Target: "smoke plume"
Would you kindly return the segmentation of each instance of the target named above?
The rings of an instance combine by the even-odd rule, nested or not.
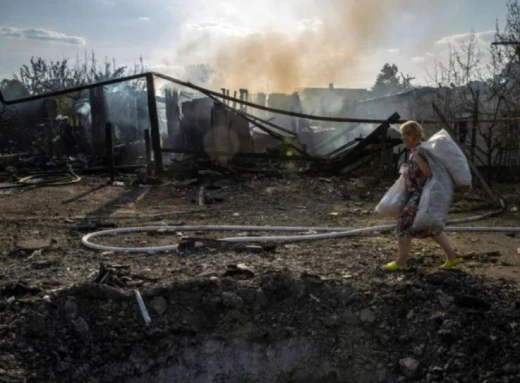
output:
[[[236,37],[220,44],[207,59],[207,63],[213,70],[213,75],[208,85],[217,88],[225,87],[231,89],[246,88],[252,91],[267,91],[290,92],[301,86],[326,86],[332,82],[346,87],[357,78],[364,57],[383,45],[385,36],[385,30],[395,23],[394,16],[412,2],[409,0],[328,0],[307,0],[307,8],[298,10],[298,13],[308,15],[301,18],[299,31],[284,32],[283,28],[277,30],[271,29],[262,30]],[[209,45],[189,40],[177,52],[178,59],[196,53],[197,49]]]

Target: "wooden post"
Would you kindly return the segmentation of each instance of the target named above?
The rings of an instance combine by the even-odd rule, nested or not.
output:
[[[175,133],[180,131],[180,116],[178,102],[178,95],[177,91],[173,90],[167,89],[165,93],[165,105],[166,109],[167,129],[168,138],[167,142],[170,146],[174,145],[174,139]]]
[[[471,157],[471,161],[475,161],[476,136],[478,131],[478,125],[479,103],[480,93],[477,89],[473,118],[473,124],[471,132],[471,151],[470,153]]]
[[[93,152],[93,156],[102,156],[104,144],[104,136],[103,132],[107,121],[107,109],[106,100],[103,87],[91,88],[89,94],[91,109],[91,136]]]
[[[144,133],[145,143],[146,157],[146,161],[147,175],[150,176],[152,175],[151,156],[151,155],[150,134],[148,129],[145,129]]]
[[[446,130],[461,149],[466,156],[469,165],[471,169],[479,181],[485,191],[491,199],[494,202],[498,205],[503,206],[499,198],[497,198],[480,172],[475,164],[468,158],[469,154],[464,146],[459,143],[455,134],[445,117],[435,104],[435,102],[432,103],[435,112],[438,116]]]
[[[148,107],[150,121],[151,131],[151,139],[152,147],[154,152],[155,174],[159,175],[163,173],[163,168],[162,155],[160,134],[159,127],[159,122],[156,101],[156,97],[153,74],[146,74],[147,89]]]
[[[52,158],[56,154],[56,149],[53,140],[55,136],[55,130],[57,111],[57,104],[56,99],[52,98],[44,99],[43,106],[44,110],[44,114],[46,122],[43,128],[43,141],[42,143],[48,159]]]
[[[105,138],[106,154],[107,166],[109,170],[110,177],[110,181],[114,183],[115,177],[115,171],[113,143],[113,134],[112,125],[109,121],[105,125]]]
[[[388,124],[386,124],[382,127],[381,132],[381,136],[380,140],[381,144],[381,149],[380,170],[383,178],[384,177],[385,177],[385,165],[387,161],[387,157],[386,152],[387,150],[386,145],[387,147],[387,142],[388,128],[389,128]]]

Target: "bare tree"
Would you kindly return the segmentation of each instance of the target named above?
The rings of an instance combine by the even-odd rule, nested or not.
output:
[[[484,55],[478,48],[476,34],[472,33],[468,41],[460,44],[456,47],[450,46],[448,59],[444,62],[436,62],[432,73],[428,73],[430,82],[438,88],[436,100],[446,115],[451,120],[456,120],[455,128],[458,133],[460,142],[467,146],[471,154],[471,159],[487,168],[488,182],[493,176],[492,168],[497,164],[504,140],[509,134],[510,126],[504,123],[504,117],[509,117],[517,114],[520,106],[518,99],[520,88],[520,82],[515,77],[516,71],[520,81],[520,71],[514,69],[517,65],[512,65],[514,55],[507,56],[500,52],[498,47],[492,46],[486,54],[489,55],[489,62],[485,63],[482,59]],[[520,22],[520,14],[517,3],[514,8],[516,16]],[[497,27],[496,36],[500,36],[500,32]]]

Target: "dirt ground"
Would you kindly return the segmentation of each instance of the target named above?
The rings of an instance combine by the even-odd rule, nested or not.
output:
[[[396,244],[391,232],[319,241],[239,246],[208,242],[206,247],[190,250],[190,239],[274,234],[248,231],[212,232],[161,231],[104,237],[93,242],[125,247],[169,245],[183,241],[187,249],[165,253],[124,253],[90,250],[81,244],[82,235],[114,227],[205,225],[319,226],[361,228],[390,222],[372,212],[391,182],[367,177],[354,178],[202,172],[184,180],[168,179],[161,185],[132,185],[133,176],[122,177],[123,186],[109,185],[105,176],[85,176],[78,184],[36,188],[0,194],[0,351],[0,382],[86,381],[93,382],[131,381],[129,377],[153,372],[172,358],[159,350],[171,349],[179,334],[236,334],[242,327],[254,327],[255,334],[262,329],[262,339],[276,339],[304,334],[331,355],[327,378],[318,381],[520,381],[520,365],[515,360],[520,307],[518,289],[520,278],[520,233],[449,233],[465,262],[457,272],[443,272],[437,268],[443,261],[442,251],[431,241],[414,242],[410,271],[393,275],[381,274],[377,268],[395,257]],[[518,226],[520,201],[517,185],[495,185],[495,189],[509,204],[503,215],[466,225],[481,226]],[[475,216],[493,209],[480,192],[456,193],[449,218]],[[354,344],[339,342],[338,333],[352,331],[345,310],[350,309],[364,330],[354,337],[367,351],[358,355],[347,350]],[[147,330],[131,291],[138,288],[151,312],[158,334]],[[471,325],[445,331],[465,335],[445,346],[440,326],[449,326],[449,315],[457,315],[457,325],[470,321]],[[506,327],[490,338],[504,341],[497,350],[487,334],[480,345],[477,335],[502,321]],[[144,363],[145,356],[136,357],[135,344],[147,338],[142,353],[155,356],[154,362]],[[433,341],[413,335],[403,338],[397,325],[411,327],[410,334],[419,334],[422,328]],[[416,308],[417,291],[424,291],[420,302],[436,302],[434,307],[422,303]],[[205,187],[206,205],[198,205],[201,184]],[[472,355],[472,348],[488,350],[480,356]],[[407,357],[419,363],[419,367],[406,364]],[[277,377],[279,382],[305,380]],[[115,374],[115,363],[127,369]],[[467,298],[468,294],[475,299],[468,309]],[[414,325],[402,324],[403,317]],[[168,347],[160,342],[170,338]]]

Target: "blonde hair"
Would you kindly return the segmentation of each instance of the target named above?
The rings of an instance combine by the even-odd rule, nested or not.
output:
[[[402,135],[405,135],[410,136],[416,139],[420,140],[422,139],[424,134],[424,129],[418,122],[411,120],[402,124],[399,129]]]

